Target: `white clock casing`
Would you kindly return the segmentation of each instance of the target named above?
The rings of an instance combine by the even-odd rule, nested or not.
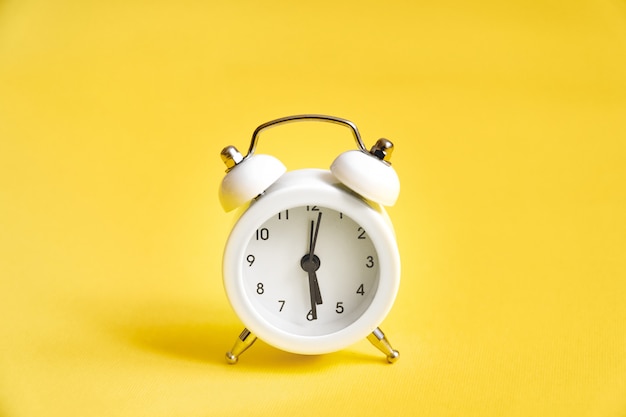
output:
[[[261,195],[242,208],[226,244],[223,260],[224,287],[232,307],[249,331],[269,344],[286,351],[302,354],[321,354],[340,350],[370,335],[387,315],[396,297],[400,280],[400,260],[393,227],[383,207],[379,204],[365,199],[340,183],[328,170],[304,169],[285,173]],[[302,246],[292,256],[276,249],[262,252],[272,258],[256,264],[266,269],[251,275],[249,251],[257,233],[268,220],[287,210],[295,210],[314,205],[327,210],[321,223],[320,240],[315,252],[321,257],[320,286],[325,305],[318,320],[307,321],[303,312],[308,310],[306,298],[309,291],[306,272],[299,268],[300,258],[306,254],[308,238],[306,222],[293,230],[294,238],[281,237]],[[364,271],[371,283],[367,297],[361,297],[351,314],[323,314],[331,309],[343,312],[337,284],[328,284],[328,275],[333,280],[350,279],[333,273],[333,263],[339,272],[341,258],[322,255],[325,245],[355,245],[349,236],[336,235],[337,241],[323,241],[324,227],[329,224],[327,218],[331,213],[345,215],[347,219],[366,232],[369,246],[366,250],[374,250],[375,267]],[[275,306],[276,311],[266,308],[268,300],[258,301],[270,295],[270,286],[256,290],[260,276],[272,283],[272,266],[298,262],[293,278],[294,285],[301,287],[301,295],[295,296],[293,290],[285,289],[290,305],[288,310],[284,299],[275,298],[270,304]],[[283,233],[291,233],[288,227],[282,229]],[[301,306],[292,308],[297,299]],[[272,245],[273,236],[265,244]],[[276,315],[279,308],[286,308]],[[333,233],[343,233],[334,229]],[[345,262],[355,262],[352,258]]]

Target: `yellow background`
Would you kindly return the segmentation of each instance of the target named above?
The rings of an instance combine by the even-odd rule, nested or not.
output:
[[[271,2],[0,1],[0,416],[218,416],[251,415],[310,416],[335,415],[486,416],[626,416],[626,6],[623,1],[371,1]],[[356,121],[368,147],[381,135],[396,142],[393,162],[403,184],[400,199],[391,210],[404,264],[399,298],[382,327],[403,357],[391,367],[366,340],[335,354],[311,357],[286,354],[258,341],[233,368],[222,358],[242,328],[222,292],[221,253],[233,218],[220,209],[216,191],[224,170],[218,154],[229,143],[246,150],[254,127],[272,118],[307,112],[331,114]],[[328,166],[338,153],[355,147],[347,129],[305,122],[274,129],[262,136],[258,151],[278,156],[291,169]]]

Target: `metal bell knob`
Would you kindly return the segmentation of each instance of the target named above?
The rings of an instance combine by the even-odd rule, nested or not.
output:
[[[388,163],[390,163],[391,156],[394,150],[394,146],[392,142],[384,138],[382,138],[377,141],[375,145],[371,148],[370,153],[380,159]]]
[[[227,168],[226,171],[227,173],[244,159],[243,155],[240,153],[236,147],[230,145],[226,147],[221,151],[221,158]]]
[[[219,193],[220,202],[225,211],[228,212],[243,205],[264,192],[269,187],[281,177],[284,172],[286,172],[286,167],[275,157],[268,155],[259,154],[243,157],[235,147],[228,146],[221,151],[221,157],[227,168],[227,173],[220,184]]]
[[[370,152],[359,150],[350,150],[339,155],[332,164],[330,168],[333,175],[346,186],[367,199],[385,206],[392,206],[399,196],[400,186],[397,174],[389,162],[393,149],[393,144],[385,139],[380,139],[372,148]]]

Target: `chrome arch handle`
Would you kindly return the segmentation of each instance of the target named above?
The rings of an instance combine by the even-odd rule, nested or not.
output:
[[[263,130],[283,124],[300,121],[321,121],[345,126],[350,129],[359,149],[364,152],[367,152],[357,127],[354,123],[346,119],[332,116],[317,114],[303,114],[299,115],[288,116],[269,121],[258,126],[253,133],[249,149],[247,155],[243,158],[245,159],[253,155],[256,149],[259,135]]]

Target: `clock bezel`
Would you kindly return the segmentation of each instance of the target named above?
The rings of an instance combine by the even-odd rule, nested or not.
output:
[[[287,172],[242,212],[231,232],[226,244],[223,261],[223,276],[226,293],[233,310],[250,331],[269,344],[286,351],[302,354],[321,354],[340,350],[368,336],[388,314],[396,297],[400,280],[400,260],[393,228],[382,206],[364,199],[340,184],[328,170],[305,169]],[[333,333],[313,336],[290,333],[270,320],[251,303],[244,287],[243,268],[246,247],[252,233],[270,217],[285,209],[314,204],[345,213],[366,230],[380,259],[378,284],[370,305],[360,317],[342,329]]]

